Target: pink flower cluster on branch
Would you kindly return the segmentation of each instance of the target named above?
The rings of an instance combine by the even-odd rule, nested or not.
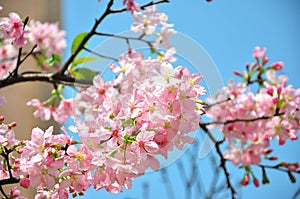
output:
[[[100,76],[96,76],[91,87],[81,90],[74,100],[76,116],[75,121],[76,127],[82,142],[78,147],[74,147],[75,142],[66,134],[52,135],[53,128],[49,128],[45,132],[38,128],[32,130],[31,140],[20,142],[14,139],[13,134],[8,125],[2,125],[3,133],[1,140],[1,148],[14,146],[20,154],[19,158],[15,156],[11,171],[13,176],[21,178],[20,184],[27,189],[29,186],[37,188],[38,192],[35,198],[68,198],[69,193],[74,196],[83,194],[92,185],[96,190],[104,188],[110,192],[120,192],[124,188],[130,188],[132,179],[145,173],[146,168],[151,168],[157,171],[160,167],[157,155],[162,155],[167,159],[169,151],[176,147],[180,150],[186,142],[190,144],[194,141],[187,133],[197,130],[199,121],[203,110],[202,105],[197,104],[197,99],[205,93],[205,89],[198,84],[202,78],[200,74],[191,74],[187,68],[180,66],[175,68],[161,57],[154,59],[144,59],[143,54],[131,51],[121,57],[119,61],[120,65],[111,65],[112,70],[117,73],[116,79],[105,83]],[[51,110],[47,109],[37,100],[32,100],[30,104],[39,107],[35,115],[47,120],[50,116]],[[9,169],[3,165],[2,179],[9,178]],[[69,109],[62,115],[69,115]],[[78,119],[83,116],[83,120]]]
[[[187,135],[189,132],[197,130],[200,117],[202,113],[202,106],[195,102],[201,96],[205,94],[205,89],[198,84],[201,80],[201,74],[190,74],[189,70],[181,66],[174,69],[170,63],[162,60],[161,58],[144,60],[142,53],[139,53],[129,50],[128,54],[123,55],[119,60],[119,65],[111,65],[112,71],[118,74],[115,80],[106,82],[99,76],[94,77],[94,86],[83,90],[75,98],[74,105],[76,115],[85,117],[83,121],[75,118],[76,129],[83,143],[88,146],[94,156],[98,158],[98,166],[122,179],[121,181],[110,181],[109,186],[105,187],[109,191],[120,191],[126,180],[143,174],[148,167],[154,170],[159,170],[160,166],[156,156],[161,155],[168,159],[168,151],[172,151],[175,145],[180,150],[185,143],[192,143],[193,139]],[[113,183],[114,187],[110,187]]]
[[[37,45],[37,48],[30,52],[34,57],[39,65],[43,67],[43,69],[49,69],[50,67],[54,67],[58,68],[60,65],[60,57],[64,48],[66,47],[65,32],[58,28],[58,23],[53,24],[49,23],[40,23],[42,22],[31,20],[27,25],[28,19],[22,20],[18,14],[14,13],[10,13],[8,17],[0,18],[0,39],[1,37],[0,46],[0,80],[8,78],[18,66],[20,63],[22,54],[22,50],[18,53],[18,48],[23,48],[25,44],[29,44],[33,46]],[[54,59],[50,57],[55,56],[55,59]]]
[[[287,140],[298,140],[297,132],[300,128],[300,89],[296,89],[291,85],[287,85],[287,77],[282,75],[276,77],[276,72],[282,69],[283,62],[276,62],[268,66],[268,59],[265,55],[266,49],[262,49],[256,47],[253,55],[256,60],[253,64],[247,66],[247,70],[243,73],[235,72],[236,75],[243,77],[244,82],[235,83],[232,79],[215,97],[208,99],[212,104],[207,111],[207,115],[214,120],[208,124],[219,127],[223,133],[225,139],[229,144],[229,149],[224,152],[224,158],[229,160],[236,165],[240,164],[244,166],[247,172],[246,179],[249,174],[251,165],[257,165],[261,164],[263,158],[269,160],[277,160],[277,156],[271,156],[270,142],[277,138],[279,145],[284,145]],[[254,83],[259,83],[258,91],[255,94],[248,86]]]

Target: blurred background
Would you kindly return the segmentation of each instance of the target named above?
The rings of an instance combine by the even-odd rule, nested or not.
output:
[[[256,0],[246,1],[232,0],[222,1],[218,0],[208,3],[204,0],[183,1],[177,0],[171,0],[171,3],[158,6],[159,11],[168,13],[170,23],[174,23],[176,30],[192,38],[206,50],[216,64],[225,84],[233,75],[232,70],[243,70],[246,63],[253,63],[252,55],[253,47],[258,46],[266,47],[270,62],[282,60],[285,64],[283,71],[289,78],[289,83],[298,88],[300,87],[299,73],[300,41],[300,2],[296,0],[287,1],[283,0]],[[119,194],[111,194],[103,190],[97,191],[89,190],[82,198],[129,199],[149,199],[156,198],[179,199],[184,198],[188,199],[197,198],[230,198],[229,193],[226,189],[223,172],[218,168],[219,160],[215,154],[214,150],[202,159],[199,158],[199,150],[203,136],[201,130],[197,134],[198,141],[186,151],[182,157],[168,167],[157,172],[151,172],[134,180],[132,189]],[[0,15],[5,16],[12,11],[19,13],[21,17],[28,17],[44,21],[60,21],[62,26],[66,30],[68,46],[64,55],[65,59],[69,56],[72,40],[78,33],[90,30],[96,17],[101,16],[101,12],[105,8],[107,1],[103,0],[99,3],[95,0],[85,1],[64,0],[60,1],[56,0],[0,0],[0,4],[4,9]],[[0,94],[6,97],[8,101],[8,106],[0,107],[0,113],[5,116],[7,122],[17,121],[18,126],[15,130],[18,138],[29,138],[32,127],[38,126],[45,129],[54,122],[44,123],[32,117],[33,108],[25,105],[32,98],[46,99],[52,87],[44,83],[26,83],[11,86],[0,90]],[[286,174],[278,171],[267,170],[271,183],[256,189],[252,184],[246,187],[240,188],[239,183],[244,173],[227,163],[231,176],[232,182],[237,186],[238,198],[250,199],[255,198],[293,198],[300,187],[300,177],[296,176],[297,182],[292,184]],[[117,33],[129,30],[133,20],[129,13],[115,15],[106,19],[100,27],[102,32]],[[299,141],[293,142],[288,141],[284,147],[277,147],[277,142],[272,143],[275,148],[274,154],[278,154],[279,159],[289,162],[300,161],[300,146]],[[92,49],[105,40],[101,38],[95,38],[89,44]],[[34,69],[34,62],[28,60],[22,69]],[[143,0],[136,1],[141,4],[147,2]],[[66,96],[71,96],[74,94],[69,92]],[[33,198],[32,192],[30,194],[28,198]],[[258,178],[261,172],[257,169]],[[121,6],[121,2],[115,6]]]

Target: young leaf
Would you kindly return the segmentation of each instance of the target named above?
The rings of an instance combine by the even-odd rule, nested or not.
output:
[[[73,61],[72,65],[70,69],[72,70],[78,65],[84,63],[93,62],[97,60],[97,58],[93,57],[89,57],[83,56],[85,57],[81,57]]]
[[[46,62],[50,68],[51,67],[54,66],[55,63],[61,63],[61,59],[60,55],[56,54],[52,54],[52,57],[47,59]]]
[[[74,38],[71,49],[71,53],[73,53],[77,50],[79,46],[82,42],[84,39],[88,34],[87,32],[84,32],[79,34]]]
[[[78,68],[74,70],[73,69],[73,74],[76,79],[92,80],[98,73],[97,71],[92,70],[88,68]]]

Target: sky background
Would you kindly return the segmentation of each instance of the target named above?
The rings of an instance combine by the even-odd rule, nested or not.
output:
[[[300,88],[299,71],[300,45],[300,0],[250,0],[252,1],[228,0],[224,1],[218,0],[208,3],[204,0],[171,0],[171,3],[158,6],[159,11],[164,12],[169,16],[169,22],[174,24],[177,31],[188,36],[204,48],[216,65],[225,83],[232,77],[232,70],[243,70],[246,63],[253,63],[252,53],[255,46],[267,47],[267,55],[271,61],[283,61],[285,65],[282,73],[288,75],[290,84]],[[214,173],[215,165],[210,162],[213,152],[203,159],[198,159],[199,145],[195,144],[180,159],[163,171],[149,173],[133,181],[133,188],[120,194],[109,194],[104,190],[95,192],[90,189],[83,198],[127,199],[152,198],[186,198],[187,193],[182,174],[186,172],[189,177],[191,169],[194,165],[190,162],[197,162],[197,177],[198,181],[193,184],[193,194],[188,198],[203,198],[203,194],[209,190]],[[107,1],[103,0],[99,4],[96,0],[84,1],[62,0],[62,24],[67,33],[68,49],[65,54],[67,58],[72,40],[78,33],[90,30],[95,18],[99,17]],[[252,184],[239,190],[239,196],[247,199],[254,198],[290,198],[300,186],[300,179],[298,175],[296,184],[290,183],[288,176],[281,172],[267,170],[272,184],[262,186],[257,189]],[[102,32],[117,33],[129,30],[132,23],[132,17],[127,13],[112,16],[107,18],[100,27]],[[283,147],[275,147],[275,152],[283,160],[290,162],[300,161],[300,142],[289,142]],[[228,164],[232,175],[232,181],[237,184],[244,174]],[[89,43],[93,47],[103,40],[98,38]],[[220,185],[225,178],[219,177]],[[257,171],[257,177],[259,177],[261,171]],[[224,198],[224,195],[219,195],[219,198]],[[113,45],[112,49],[118,47]],[[193,154],[193,161],[190,159]],[[146,1],[136,1],[141,3]],[[197,188],[197,184],[202,186]]]

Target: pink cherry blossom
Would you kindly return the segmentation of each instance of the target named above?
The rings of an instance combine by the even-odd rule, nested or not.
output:
[[[254,50],[253,57],[259,59],[257,58],[261,58],[265,56],[266,48],[255,47]]]
[[[11,40],[12,45],[13,44],[15,44],[19,47],[23,47],[26,42],[25,35],[28,32],[24,30],[24,24],[22,23],[20,18],[18,14],[14,13],[10,13],[9,16],[9,17],[0,19],[0,37],[2,38]]]
[[[33,45],[37,44],[38,45],[35,51],[39,51],[47,57],[51,57],[53,55],[51,54],[56,54],[61,55],[64,48],[66,47],[65,32],[59,29],[58,27],[58,23],[42,23],[38,21],[31,20],[28,26],[29,35],[28,33],[29,42]]]
[[[37,107],[37,109],[34,113],[34,117],[39,118],[44,121],[50,120],[51,116],[53,110],[51,108],[47,107],[42,103],[38,100],[40,99],[33,99],[28,102],[27,103],[28,106],[32,106]]]

